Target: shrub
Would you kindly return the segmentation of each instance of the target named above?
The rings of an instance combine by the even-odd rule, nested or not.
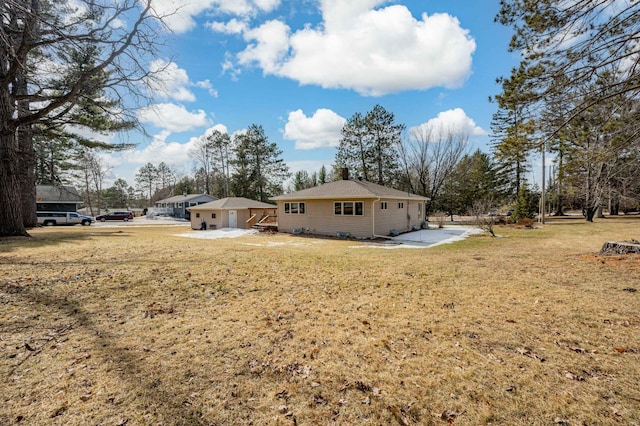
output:
[[[526,228],[532,228],[534,223],[534,220],[530,218],[526,217],[518,220],[517,224],[523,226]]]

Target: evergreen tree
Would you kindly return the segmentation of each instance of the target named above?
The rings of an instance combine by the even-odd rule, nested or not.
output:
[[[511,77],[507,79],[501,77],[498,81],[502,84],[502,93],[495,96],[495,101],[498,105],[498,110],[493,116],[491,124],[494,154],[500,166],[501,173],[508,183],[513,199],[518,195],[521,184],[524,180],[527,169],[527,159],[530,153],[536,147],[533,137],[535,130],[535,123],[531,109],[537,98],[533,88],[530,84],[531,73],[535,72],[522,64],[517,68],[512,69]]]
[[[185,176],[179,179],[174,188],[174,194],[191,194],[197,192],[195,181],[192,177]]]
[[[351,174],[382,185],[393,186],[397,179],[399,168],[397,161],[398,154],[396,148],[401,142],[401,135],[405,127],[401,124],[396,124],[394,114],[386,111],[381,105],[377,105],[364,116],[360,113],[355,113],[343,127],[341,140],[336,154],[335,169],[349,168]]]
[[[491,200],[495,204],[499,204],[504,197],[500,190],[501,185],[496,168],[489,155],[478,150],[472,154],[464,156],[457,165],[454,172],[445,184],[436,208],[446,212],[450,215],[459,214],[467,214],[472,211],[474,204],[479,201]]]
[[[523,181],[511,216],[511,221],[518,222],[523,219],[535,219],[538,212],[539,195],[529,189],[527,183]]]
[[[338,169],[343,168],[348,168],[354,174],[358,175],[365,180],[369,181],[373,179],[373,173],[370,166],[370,136],[367,129],[365,118],[358,112],[347,120],[341,131],[342,135],[336,154],[336,166]]]
[[[118,178],[111,187],[107,188],[104,192],[103,198],[105,202],[106,206],[110,207],[119,208],[127,208],[129,205],[129,196],[128,192],[129,186],[127,182],[122,178]]]
[[[264,132],[262,126],[251,124],[246,132],[237,135],[234,139],[234,158],[232,163],[234,170],[231,187],[234,194],[267,203],[270,197],[283,193],[282,183],[289,175],[288,168],[280,157],[282,153],[275,143],[270,143]]]
[[[215,130],[207,137],[207,141],[212,149],[213,152],[211,157],[214,179],[218,179],[220,190],[216,193],[222,198],[228,197],[230,191],[229,187],[230,171],[230,155],[231,139],[229,135],[216,130]]]
[[[322,185],[326,183],[327,183],[327,174],[326,167],[323,165],[320,169],[318,173],[318,185]]]
[[[150,205],[152,202],[152,196],[154,192],[159,181],[158,178],[158,171],[156,165],[155,167],[152,163],[148,163],[139,169],[135,175],[135,179],[138,186],[141,190],[146,190],[148,195],[148,201]]]
[[[382,106],[377,105],[365,116],[366,127],[371,137],[371,158],[375,175],[374,179],[378,184],[392,186],[396,181],[399,170],[399,166],[397,162],[398,153],[395,148],[402,143],[401,137],[404,130],[405,126],[401,124],[396,124],[394,114],[385,110]]]

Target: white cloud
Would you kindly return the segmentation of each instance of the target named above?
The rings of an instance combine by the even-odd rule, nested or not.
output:
[[[208,80],[199,81],[195,83],[195,86],[204,89],[206,89],[212,97],[216,98],[218,97],[218,93],[209,80],[207,79]]]
[[[135,164],[143,165],[149,163],[156,165],[163,162],[171,166],[178,166],[182,167],[190,161],[188,154],[189,150],[192,145],[191,141],[185,144],[174,142],[169,142],[163,139],[166,135],[160,134],[151,143],[142,149],[138,150],[125,151],[122,156],[124,161],[132,165]]]
[[[289,48],[289,32],[290,28],[282,22],[277,20],[271,20],[256,28],[244,32],[244,37],[248,42],[255,41],[255,43],[250,43],[246,49],[238,54],[239,63],[243,65],[248,65],[256,61],[266,74],[281,74],[282,63]]]
[[[291,140],[295,140],[295,149],[303,150],[327,147],[333,147],[338,146],[341,136],[341,131],[347,120],[331,110],[327,109],[318,109],[311,117],[307,117],[301,109],[289,113],[288,120],[285,126],[283,135],[285,139]]]
[[[476,124],[472,119],[468,117],[463,109],[457,108],[439,113],[437,117],[431,119],[424,123],[409,129],[409,133],[412,138],[419,140],[428,140],[435,141],[445,139],[450,136],[457,137],[483,136],[488,133]]]
[[[332,160],[296,160],[286,162],[290,172],[292,175],[299,171],[306,171],[310,175],[319,172],[323,165],[325,167],[327,174],[331,173],[332,167]]]
[[[116,175],[125,179],[129,184],[133,185],[135,180],[135,172],[144,164],[151,163],[155,165],[164,162],[179,172],[188,172],[193,162],[189,153],[201,137],[211,134],[215,129],[227,134],[227,127],[222,124],[217,124],[203,131],[202,136],[196,136],[191,138],[185,143],[181,143],[168,140],[172,132],[168,130],[164,130],[154,136],[152,142],[141,148],[134,148],[125,151],[105,154],[105,162],[113,167]]]
[[[227,22],[222,22],[216,21],[206,24],[206,26],[214,31],[227,34],[241,34],[249,28],[247,22],[243,21],[234,18]]]
[[[205,137],[210,135],[216,130],[224,134],[224,133],[228,133],[228,130],[226,126],[222,124],[217,124],[212,127],[208,128],[203,134]]]
[[[209,79],[193,83],[190,79],[185,69],[179,67],[175,62],[171,62],[161,59],[156,59],[150,63],[149,70],[153,75],[145,79],[145,83],[151,93],[156,97],[184,102],[194,102],[196,98],[192,91],[191,93],[190,87],[196,87],[206,89],[212,97],[218,97],[217,91],[213,86]]]
[[[257,64],[265,73],[289,78],[304,84],[318,85],[325,88],[342,88],[356,90],[359,94],[376,96],[405,90],[426,89],[438,86],[453,88],[460,87],[471,72],[472,55],[476,47],[475,42],[455,17],[446,14],[422,15],[420,20],[415,19],[404,5],[396,5],[375,9],[386,0],[354,0],[348,1],[320,0],[324,23],[315,28],[308,27],[290,34],[290,28],[282,21],[270,21],[254,29],[243,30],[243,34],[248,43],[248,47],[237,55],[238,65]]]
[[[170,62],[160,59],[156,59],[150,65],[150,71],[153,76],[145,80],[145,82],[149,89],[154,95],[164,99],[171,99],[179,101],[187,101],[192,102],[196,100],[195,96],[188,88],[191,84],[188,76],[186,70],[179,68],[175,62]]]
[[[168,103],[160,103],[149,107],[141,108],[138,112],[138,119],[144,123],[150,123],[159,128],[168,130],[174,132],[181,132],[210,125],[210,121],[207,117],[205,111],[201,110],[194,112],[188,112],[184,106]]]
[[[183,0],[155,0],[153,4],[153,9],[156,16],[162,17],[164,23],[173,31],[177,33],[181,33],[186,32],[194,28],[196,24],[194,17],[206,11],[215,14],[222,14],[233,15],[245,18],[250,17],[262,12],[267,13],[276,9],[280,5],[280,0],[191,0],[187,2]]]

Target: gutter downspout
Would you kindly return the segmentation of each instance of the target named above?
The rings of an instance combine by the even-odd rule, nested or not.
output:
[[[381,201],[381,197],[377,197],[379,198],[373,200],[372,205],[372,235],[373,237],[389,239],[391,241],[392,237],[380,235],[375,234],[375,203]]]

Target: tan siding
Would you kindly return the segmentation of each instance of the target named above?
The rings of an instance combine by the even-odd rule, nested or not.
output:
[[[420,228],[424,221],[424,217],[425,205],[424,201],[410,201],[409,204],[409,213],[411,217],[410,224],[411,227],[416,227]],[[421,206],[421,209],[418,207]]]
[[[388,236],[392,230],[402,233],[411,230],[413,226],[419,227],[423,220],[423,215],[418,216],[418,205],[424,201],[415,201],[391,199],[378,201],[353,199],[344,201],[364,201],[364,216],[335,216],[334,211],[334,200],[313,200],[305,201],[305,214],[299,215],[284,214],[284,201],[278,201],[278,231],[291,233],[295,229],[304,229],[313,234],[334,236],[338,233],[348,233],[355,238],[371,238],[375,235]],[[380,205],[381,201],[387,201],[387,210],[382,210]],[[376,223],[375,230],[372,226],[373,219]],[[403,203],[403,207],[399,208],[398,203]]]
[[[237,227],[240,229],[245,229],[247,228],[247,224],[246,222],[249,218],[250,217],[248,209],[244,210],[237,210]]]
[[[412,225],[417,223],[417,203],[411,203],[407,200],[387,199],[383,199],[375,203],[376,234],[385,236],[390,234],[391,231],[394,230],[400,233],[411,230]],[[387,202],[387,207],[386,211],[381,209],[381,202]],[[399,203],[403,203],[403,207],[399,208]],[[407,218],[409,214],[411,219]]]
[[[424,213],[419,216],[418,205],[422,203],[424,212],[424,201],[394,200],[386,200],[388,204],[388,214],[382,217],[380,222],[377,219],[376,232],[380,235],[388,235],[392,229],[401,233],[411,231],[414,226],[419,228],[424,219]],[[404,203],[403,208],[398,208],[398,203]],[[375,210],[377,215],[379,210]],[[379,209],[379,205],[375,206]]]
[[[355,199],[346,201],[364,201],[364,216],[336,216],[334,213],[334,202],[326,200],[318,200],[300,201],[305,203],[305,214],[297,215],[285,214],[284,209],[284,201],[278,201],[278,231],[291,233],[295,229],[308,229],[308,232],[320,235],[335,236],[339,233],[349,233],[350,236],[357,238],[370,238],[372,234],[371,200],[362,200]]]
[[[217,217],[219,222],[218,227],[219,228],[228,228],[229,226],[229,215],[227,210],[222,210],[217,212],[219,213]]]
[[[199,210],[201,211],[191,213],[191,225],[192,229],[200,230],[201,225],[202,221],[207,222],[207,230],[214,229],[218,229],[228,227],[228,214],[226,211],[216,210]],[[214,219],[211,217],[212,213],[216,213],[216,218]],[[200,213],[200,218],[196,218],[196,213]]]

